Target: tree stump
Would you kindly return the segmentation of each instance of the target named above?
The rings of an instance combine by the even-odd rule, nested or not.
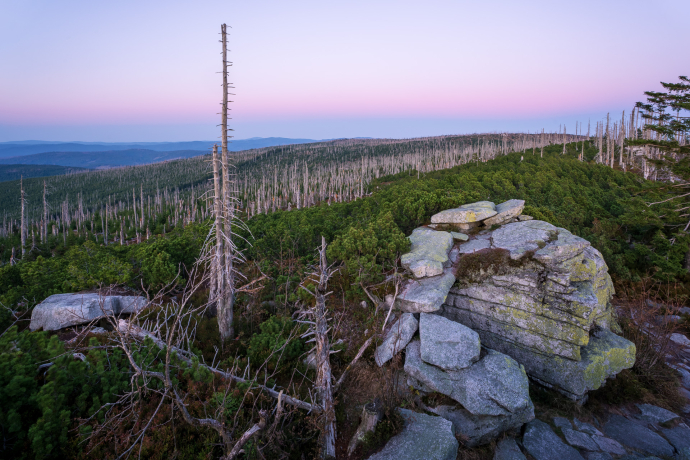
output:
[[[376,425],[380,420],[382,416],[382,404],[380,399],[376,398],[373,402],[368,403],[363,407],[360,424],[357,429],[348,446],[348,456],[352,455],[356,448],[363,440],[366,434],[375,430]]]

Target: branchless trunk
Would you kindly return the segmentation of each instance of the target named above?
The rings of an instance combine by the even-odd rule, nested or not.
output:
[[[222,129],[221,143],[222,192],[223,234],[223,269],[220,276],[222,288],[219,293],[220,299],[218,306],[218,317],[220,336],[223,341],[233,336],[233,311],[234,301],[233,254],[231,228],[234,206],[230,198],[230,188],[228,166],[228,140],[227,113],[228,109],[227,52],[227,40],[226,27],[224,23],[221,27],[223,66],[223,84],[222,121],[221,125]]]
[[[21,220],[20,233],[21,249],[22,259],[24,256],[25,252],[27,229],[26,229],[25,206],[25,193],[23,187],[23,176],[20,176],[20,189],[21,211]]]
[[[322,245],[319,252],[320,257],[319,272],[319,283],[315,292],[316,302],[314,323],[315,333],[317,376],[316,385],[320,398],[320,403],[323,409],[324,428],[322,433],[323,439],[323,445],[322,458],[335,458],[335,448],[336,430],[333,398],[332,377],[330,362],[330,346],[328,336],[328,325],[326,307],[327,284],[329,277],[326,254],[326,240],[322,236]]]

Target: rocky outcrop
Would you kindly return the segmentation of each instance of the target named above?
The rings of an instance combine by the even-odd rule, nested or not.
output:
[[[445,210],[432,216],[431,221],[432,224],[466,224],[478,222],[496,215],[496,207],[494,203],[489,201],[481,201],[479,202],[463,205],[457,208]]]
[[[369,457],[369,460],[455,460],[457,456],[458,442],[454,435],[452,423],[443,418],[414,412],[406,409],[398,409],[404,420],[404,427],[402,432],[390,439],[384,448],[379,452]]]
[[[457,282],[451,290],[442,309],[443,316],[466,325],[479,333],[483,345],[511,356],[523,365],[531,377],[577,400],[584,398],[587,391],[598,388],[610,377],[634,364],[635,346],[608,329],[617,327],[609,300],[614,291],[605,263],[600,253],[585,240],[543,221],[531,220],[507,224],[472,241],[483,249],[465,252],[457,266]]]
[[[148,302],[144,297],[132,296],[102,296],[96,293],[73,293],[71,294],[57,294],[49,297],[35,307],[32,313],[30,325],[30,330],[34,331],[40,329],[47,331],[56,330],[76,325],[87,324],[104,317],[135,313],[146,307]]]

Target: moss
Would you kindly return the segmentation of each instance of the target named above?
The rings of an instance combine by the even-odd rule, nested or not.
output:
[[[524,266],[532,261],[533,252],[529,252],[519,260],[511,260],[509,250],[497,248],[488,248],[469,254],[465,254],[460,258],[456,272],[456,276],[460,283],[479,283],[494,275],[504,275]]]

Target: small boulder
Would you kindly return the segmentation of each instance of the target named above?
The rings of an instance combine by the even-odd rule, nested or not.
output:
[[[573,425],[572,424],[567,418],[561,417],[554,417],[553,421],[554,425],[555,425],[562,430],[568,429],[572,430]]]
[[[479,335],[471,329],[461,324],[437,315],[425,313],[421,313],[419,325],[421,342],[421,359],[425,362],[447,370],[460,370],[468,367],[478,360],[481,350]]]
[[[526,460],[525,455],[521,451],[517,443],[514,438],[504,438],[498,442],[495,451],[494,455],[493,460]]]
[[[672,333],[670,337],[670,341],[679,346],[684,347],[690,347],[690,339],[686,336],[682,334],[678,333]]]
[[[640,424],[627,419],[619,415],[612,414],[607,422],[604,426],[604,431],[607,436],[630,448],[640,451],[646,454],[662,457],[672,457],[674,453],[674,448],[662,437]]]
[[[491,242],[487,239],[474,239],[464,244],[460,245],[458,249],[460,254],[469,254],[477,252],[491,247]]]
[[[140,311],[148,305],[147,298],[136,296],[121,296],[117,295],[103,296],[96,293],[73,293],[69,294],[60,294],[52,295],[36,306],[31,315],[30,330],[34,331],[42,328],[45,331],[59,330],[66,327],[90,323],[101,318],[123,314],[130,314]]]
[[[573,423],[576,429],[579,431],[586,433],[590,435],[594,435],[603,436],[603,434],[595,427],[589,423],[583,422],[576,418],[574,418]]]
[[[641,411],[641,414],[637,417],[643,420],[648,421],[653,423],[662,424],[678,418],[680,417],[676,414],[660,407],[648,404],[636,404],[637,408]]]
[[[483,225],[490,227],[493,225],[501,225],[508,222],[512,219],[519,216],[524,208],[525,202],[524,200],[513,199],[497,205],[495,209],[497,214],[483,221]]]
[[[494,203],[487,201],[478,202],[464,205],[457,208],[445,210],[432,216],[431,223],[436,224],[464,224],[478,222],[493,216],[497,214]]]
[[[420,341],[416,340],[407,345],[404,369],[407,374],[415,380],[422,383],[425,388],[449,396],[474,415],[506,415],[520,412],[533,405],[529,396],[528,380],[523,367],[507,355],[492,351],[470,367],[457,371],[445,371],[422,361],[420,349]]]
[[[390,439],[381,451],[369,457],[368,460],[455,460],[457,456],[458,442],[454,435],[452,423],[440,417],[413,412],[407,409],[397,408],[404,420],[404,427],[402,432]]]
[[[598,445],[594,442],[590,436],[585,433],[571,429],[566,428],[561,430],[567,442],[567,443],[574,447],[584,449],[590,451],[598,451],[599,449]]]
[[[605,437],[602,435],[593,435],[592,438],[598,446],[600,450],[610,454],[619,455],[624,455],[626,452],[625,448],[619,443],[612,439]]]
[[[412,313],[403,313],[399,319],[391,326],[384,339],[382,344],[378,346],[374,354],[375,360],[379,367],[380,367],[407,346],[417,330],[418,326],[418,322]]]
[[[577,450],[563,442],[551,429],[549,425],[539,420],[534,420],[527,425],[523,438],[523,445],[527,452],[537,460],[551,460],[555,459],[562,460],[584,460]]]
[[[680,453],[683,449],[690,450],[690,429],[684,424],[680,424],[675,427],[671,428],[661,428],[661,433]]]
[[[446,268],[442,275],[429,278],[424,278],[416,280],[411,280],[403,287],[402,291],[395,301],[395,306],[402,311],[412,313],[431,312],[438,311],[443,303],[444,303],[449,292],[456,280],[455,276],[451,268]]]
[[[453,239],[449,232],[437,231],[422,227],[414,230],[409,237],[411,244],[411,251],[403,255],[401,259],[402,266],[410,270],[416,278],[429,277],[439,275],[443,273],[444,265],[448,260],[448,253],[453,245]]]
[[[459,241],[468,241],[469,237],[467,234],[456,232],[450,232],[450,233],[454,240]]]

